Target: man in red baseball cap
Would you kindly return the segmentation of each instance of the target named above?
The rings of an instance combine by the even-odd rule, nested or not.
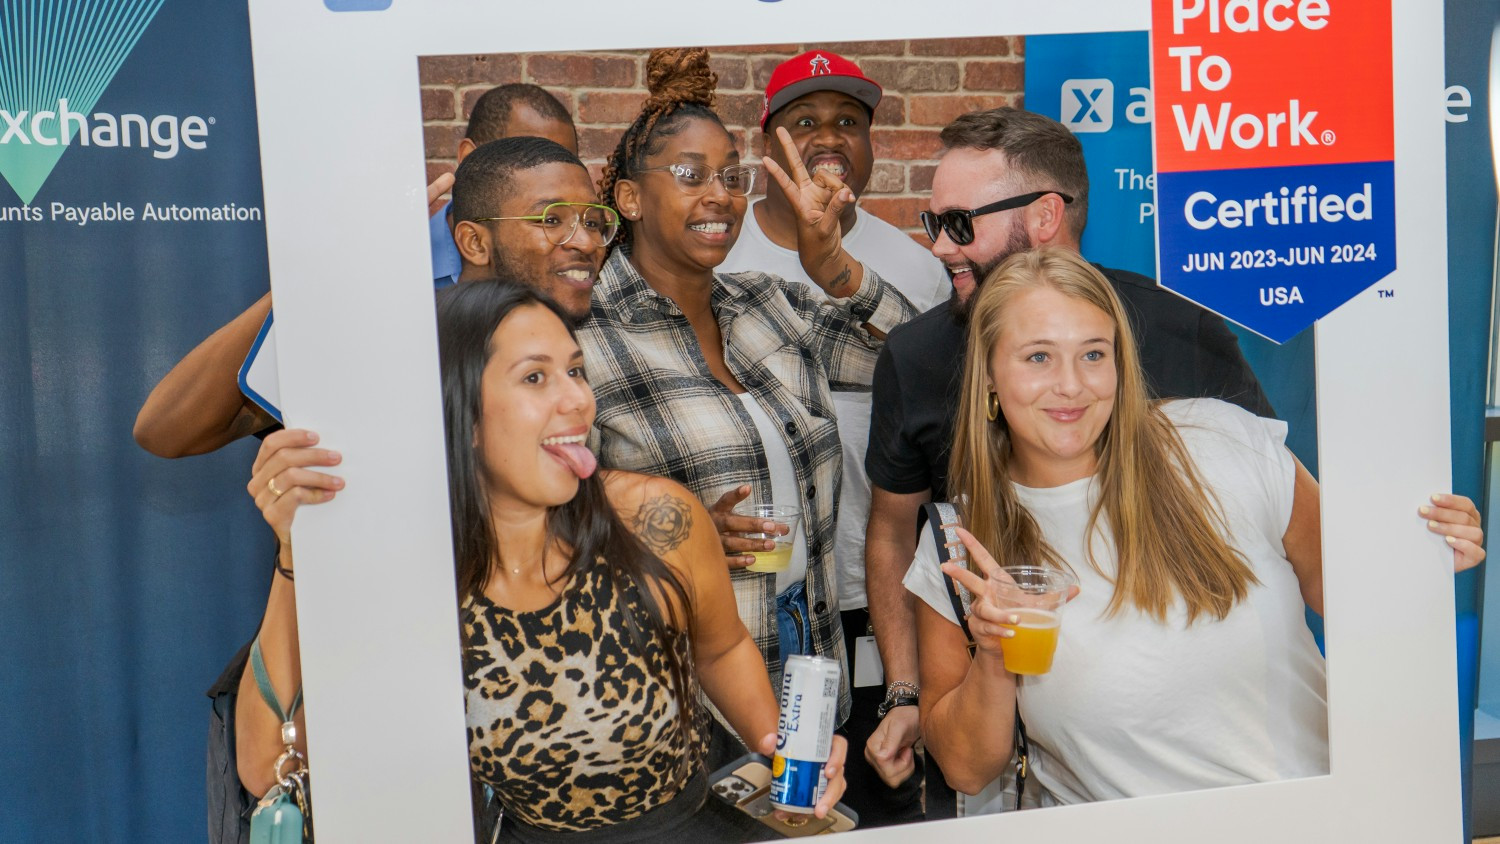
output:
[[[884,95],[881,86],[864,75],[856,63],[828,50],[811,50],[777,65],[769,80],[765,93],[765,105],[761,118],[761,128],[769,134],[768,118],[803,95],[819,91],[835,91],[843,93],[865,105],[871,115]]]
[[[829,50],[811,50],[777,65],[768,82],[760,124],[762,131],[760,153],[783,165],[787,163],[781,145],[775,141],[775,129],[781,125],[789,131],[810,172],[822,169],[841,179],[858,196],[862,194],[871,175],[874,157],[870,137],[871,120],[883,94],[881,86],[865,76],[855,63]],[[772,243],[795,254],[795,221],[792,208],[778,187],[770,184],[765,199],[754,204],[745,222],[747,233],[762,234]],[[846,239],[861,215],[853,203],[844,210],[841,225]],[[762,251],[743,233],[728,263],[733,263],[742,246]],[[923,311],[925,297],[913,298],[906,288],[902,291]],[[773,267],[757,265],[754,269],[769,271]]]
[[[843,478],[835,542],[839,602],[854,689],[854,708],[843,730],[849,741],[846,802],[860,814],[861,826],[876,826],[922,819],[920,776],[910,749],[917,735],[916,675],[882,676],[870,635],[868,604],[864,586],[864,539],[870,499],[869,482],[863,467],[871,413],[869,392],[834,392],[834,407],[843,447]],[[772,73],[766,88],[759,153],[791,171],[775,130],[786,128],[809,172],[823,171],[843,181],[857,197],[863,194],[873,171],[871,120],[883,94],[881,86],[864,75],[856,63],[828,50],[814,49],[780,63]],[[948,300],[952,286],[940,262],[897,228],[850,203],[841,215],[843,244],[849,253],[897,287],[921,312]],[[804,273],[797,253],[795,211],[774,181],[763,198],[751,204],[737,241],[718,272],[763,271],[806,285],[811,296],[824,294]]]

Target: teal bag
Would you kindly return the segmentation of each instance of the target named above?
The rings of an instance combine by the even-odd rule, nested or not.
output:
[[[296,725],[293,719],[302,699],[300,688],[287,712],[283,713],[270,682],[264,663],[257,638],[251,647],[250,662],[261,696],[282,724],[281,732],[285,750],[274,763],[273,774],[277,782],[258,802],[250,820],[250,844],[309,844],[313,841],[306,777],[305,757],[296,748]],[[288,773],[282,773],[289,761],[294,765]]]
[[[279,784],[271,789],[259,802],[251,818],[250,831],[250,844],[304,844],[304,815],[292,793]]]

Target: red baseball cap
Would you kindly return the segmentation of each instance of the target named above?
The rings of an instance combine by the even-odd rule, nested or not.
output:
[[[882,98],[882,86],[865,76],[854,62],[828,50],[812,50],[787,60],[776,67],[769,80],[765,92],[765,103],[760,125],[763,130],[770,115],[799,97],[816,91],[831,90],[846,94],[861,102],[873,112]]]

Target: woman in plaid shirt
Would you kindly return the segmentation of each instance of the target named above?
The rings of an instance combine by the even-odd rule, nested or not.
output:
[[[832,545],[841,469],[840,447],[831,398],[833,389],[867,390],[885,332],[915,314],[907,299],[842,249],[838,214],[855,197],[832,173],[808,174],[788,136],[781,135],[794,171],[786,174],[767,157],[763,163],[799,208],[799,251],[805,270],[833,301],[816,302],[803,287],[763,273],[714,274],[737,236],[754,176],[712,108],[715,82],[706,50],[655,50],[648,61],[649,98],[609,159],[600,191],[625,221],[594,292],[592,311],[579,336],[598,403],[594,444],[604,465],[673,478],[709,504],[722,537],[740,615],[762,653],[776,689],[784,658],[810,652],[844,662]],[[762,529],[759,521],[730,515],[730,509],[747,498],[754,503],[798,504],[804,515],[788,572],[747,572],[748,551],[769,550],[770,542],[737,536]],[[721,729],[709,758],[727,762],[738,748]],[[839,702],[839,724],[849,712],[848,677],[843,680]]]

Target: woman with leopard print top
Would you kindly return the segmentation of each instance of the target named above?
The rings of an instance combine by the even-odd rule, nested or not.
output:
[[[688,840],[760,840],[770,829],[705,795],[702,690],[739,732],[769,754],[774,746],[778,710],[758,650],[739,619],[713,521],[695,496],[673,481],[625,472],[600,471],[584,443],[595,404],[567,317],[555,304],[520,284],[482,280],[440,292],[438,317],[459,609],[462,625],[471,765],[475,781],[493,787],[505,812],[500,840],[549,841],[568,833],[583,841],[638,841],[685,834]],[[279,570],[293,571],[288,532],[298,506],[334,501],[344,482],[322,470],[341,461],[306,431],[292,429],[267,437],[255,462],[249,490],[282,542]],[[281,752],[280,727],[246,673],[238,703],[240,776],[252,794],[267,791],[272,760]],[[274,685],[284,700],[300,687],[293,580],[275,576],[259,640]],[[843,791],[841,738],[829,766],[830,783],[816,814],[824,816]]]

